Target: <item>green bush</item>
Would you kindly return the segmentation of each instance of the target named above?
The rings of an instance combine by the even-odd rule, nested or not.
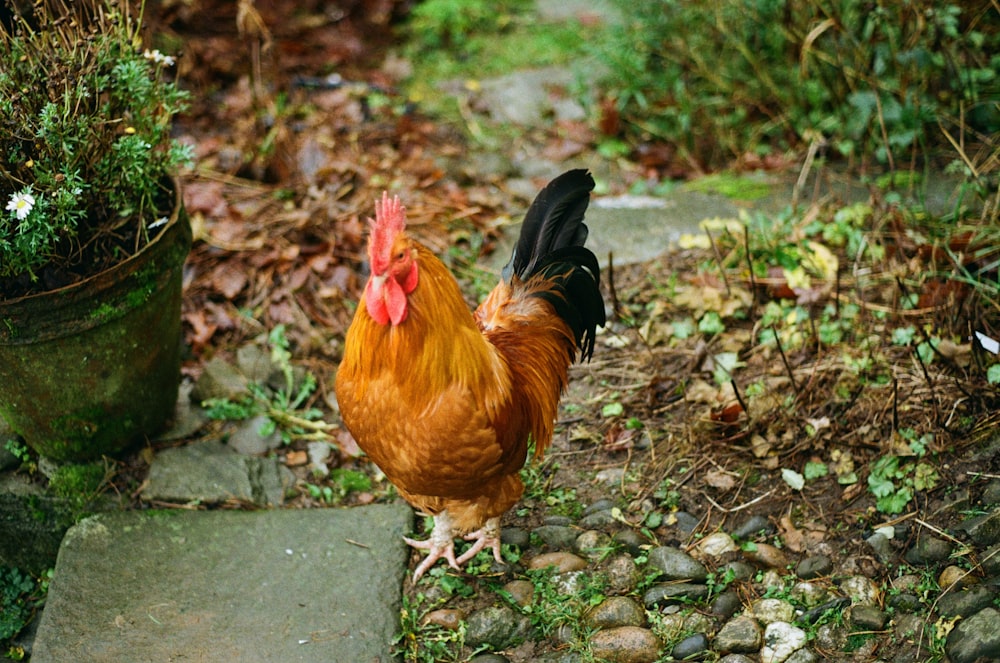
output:
[[[947,142],[941,129],[987,143],[1000,128],[1000,11],[988,0],[970,2],[823,0],[712,0],[703,4],[669,0],[614,0],[624,18],[599,50],[611,72],[605,84],[635,138],[675,143],[691,160],[706,166],[718,165],[749,152],[764,154],[823,140],[839,154],[854,158],[872,155],[890,167]]]

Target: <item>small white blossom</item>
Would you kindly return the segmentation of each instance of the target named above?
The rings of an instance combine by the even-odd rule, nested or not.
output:
[[[165,55],[158,50],[152,50],[146,49],[143,54],[146,59],[151,60],[158,64],[168,67],[175,65],[175,58],[172,56]]]
[[[12,195],[6,207],[8,211],[14,212],[18,220],[23,220],[29,215],[35,204],[35,198],[30,192],[30,188],[23,191]]]

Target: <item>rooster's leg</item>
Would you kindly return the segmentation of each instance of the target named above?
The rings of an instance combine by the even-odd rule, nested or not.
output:
[[[416,583],[425,572],[438,560],[444,558],[454,569],[461,570],[455,557],[454,550],[454,533],[451,518],[447,511],[443,511],[433,517],[435,525],[428,540],[420,541],[403,537],[406,543],[415,548],[428,550],[428,555],[418,566],[414,573],[413,582]]]
[[[498,517],[488,519],[484,526],[480,529],[467,535],[464,539],[476,542],[469,549],[457,559],[457,564],[463,564],[474,557],[481,550],[488,546],[492,549],[493,555],[496,561],[502,563],[500,539],[500,522]]]

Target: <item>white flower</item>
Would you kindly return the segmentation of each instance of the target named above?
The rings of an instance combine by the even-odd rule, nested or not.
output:
[[[146,59],[151,60],[158,64],[168,67],[175,65],[175,57],[162,54],[159,50],[152,50],[146,49],[143,54]]]
[[[18,220],[23,220],[29,215],[35,204],[35,197],[30,194],[30,187],[22,192],[12,195],[6,207],[8,211],[14,212]]]

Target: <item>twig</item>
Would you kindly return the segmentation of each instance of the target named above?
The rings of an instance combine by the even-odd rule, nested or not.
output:
[[[732,386],[737,400],[743,410],[747,414],[748,425],[750,418],[750,414],[746,404],[743,399],[741,395],[736,382],[732,377],[730,381]]]
[[[728,509],[720,505],[716,502],[707,494],[703,492],[701,494],[712,504],[717,508],[726,513],[734,513],[750,507],[770,496],[775,491],[771,490],[763,494],[744,504]]]
[[[898,407],[898,380],[894,375],[892,382],[893,386],[892,411],[892,430],[895,434],[899,430]]]
[[[920,525],[934,532],[938,535],[950,541],[959,547],[967,549],[967,545],[953,536],[919,518],[914,518],[914,521]]]
[[[715,241],[709,229],[706,226],[704,229],[712,247],[717,264],[726,289],[727,296],[731,296],[731,288],[725,271],[721,254]]]
[[[619,303],[615,284],[613,258],[613,254],[610,250],[608,253],[608,266],[607,270],[608,278],[609,296],[611,300],[612,316],[615,321],[621,321],[621,317],[619,311]]]
[[[365,549],[370,549],[371,547],[370,546],[348,538],[343,539],[348,543]]]
[[[826,140],[820,135],[811,140],[804,163],[796,182],[793,188],[791,204],[792,210],[797,210],[801,190],[804,186],[812,167],[818,149],[826,144]]]
[[[785,354],[783,348],[778,331],[773,324],[771,328],[774,335],[774,338],[782,360],[790,379],[797,398],[801,396],[795,377]]]
[[[750,251],[749,234],[749,230],[748,226],[745,222],[743,225],[744,243],[744,248],[748,271],[748,273],[751,289],[751,306],[748,318],[752,322],[756,319],[756,308],[758,295]]]

